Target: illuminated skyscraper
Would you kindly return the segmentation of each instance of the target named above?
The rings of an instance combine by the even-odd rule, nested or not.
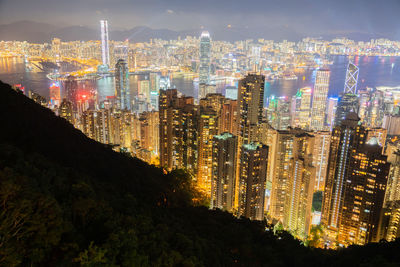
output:
[[[238,158],[241,158],[241,151],[244,145],[258,140],[258,134],[259,124],[261,124],[263,119],[263,110],[264,88],[265,77],[261,75],[250,74],[239,81],[238,92],[238,117],[237,121],[238,141]],[[235,192],[235,202],[238,198],[238,191]],[[237,168],[237,183],[238,185],[239,173]],[[239,203],[235,203],[236,208]]]
[[[347,68],[345,81],[344,90],[343,94],[340,95],[336,112],[335,121],[335,125],[340,125],[341,121],[345,119],[348,113],[353,112],[358,113],[359,106],[357,92],[357,85],[358,81],[359,69],[355,64],[350,61]]]
[[[400,151],[398,150],[392,154],[391,159],[391,164],[388,181],[386,194],[385,197],[385,202],[394,201],[400,201]]]
[[[344,94],[356,94],[357,92],[357,86],[359,73],[359,69],[355,64],[350,61],[349,61],[346,73],[345,83],[344,90]]]
[[[160,125],[159,130],[160,143],[159,147],[160,151],[160,166],[167,168],[169,170],[176,168],[185,168],[193,175],[197,175],[197,152],[199,111],[198,107],[194,105],[194,101],[193,97],[178,96],[178,92],[176,89],[160,90],[159,107],[159,121]]]
[[[59,82],[53,82],[49,88],[49,91],[50,101],[52,105],[53,106],[57,106],[57,108],[60,104],[61,98],[61,94],[60,87],[58,83]]]
[[[285,130],[290,126],[291,122],[290,107],[290,102],[287,96],[282,96],[277,98],[275,97],[271,98],[269,108],[267,113],[268,115],[269,121],[271,125],[274,129],[281,130]]]
[[[294,232],[301,238],[305,238],[308,232],[310,226],[312,198],[315,176],[315,168],[313,165],[312,153],[314,152],[314,136],[300,129],[291,129],[287,131],[278,131],[276,140],[273,146],[275,154],[271,159],[273,165],[272,176],[272,185],[270,205],[270,213],[272,218],[283,223],[284,227]]]
[[[209,107],[205,108],[201,107],[199,126],[198,154],[198,163],[197,184],[199,189],[204,192],[207,196],[211,196],[211,187],[212,173],[213,163],[212,159],[213,147],[213,137],[218,134],[218,116],[217,112]]]
[[[267,172],[268,147],[264,145],[253,143],[248,144],[244,144],[243,147],[239,165],[240,165],[239,182],[237,186],[239,191],[238,198],[238,212],[239,216],[244,216],[253,220],[263,220],[264,216],[265,189]]]
[[[119,59],[115,67],[115,93],[117,100],[118,107],[122,110],[127,109],[125,110],[130,110],[131,108],[131,103],[129,85],[129,70],[127,64],[125,60]]]
[[[361,245],[373,241],[377,241],[378,235],[378,226],[380,214],[383,204],[384,197],[389,169],[389,165],[386,160],[386,156],[382,156],[382,148],[375,142],[370,141],[366,143],[367,133],[364,127],[358,124],[359,120],[358,116],[354,113],[349,113],[343,122],[333,130],[331,143],[327,177],[322,210],[322,222],[327,228],[332,240],[336,240],[342,245],[356,244]]]
[[[106,20],[100,20],[101,32],[101,39],[102,57],[102,61],[103,65],[111,66],[110,65],[109,44],[108,29],[108,21]]]
[[[77,104],[78,90],[78,83],[75,77],[73,76],[68,76],[63,85],[64,85],[64,93],[65,97],[68,101],[72,103],[73,107],[73,109],[76,109]]]
[[[152,153],[152,157],[158,156],[159,150],[159,113],[156,111],[152,111],[150,112],[145,112],[141,113],[139,118],[140,124],[140,146],[145,149]]]
[[[307,87],[300,89],[300,101],[299,120],[299,124],[298,126],[302,129],[308,130],[310,126],[311,100],[312,92],[311,88]]]
[[[334,125],[336,126],[341,124],[342,121],[346,118],[347,114],[351,113],[352,112],[357,113],[358,111],[358,96],[354,94],[346,93],[347,94],[342,94],[339,98],[337,108],[336,107],[335,121]]]
[[[219,132],[222,133],[227,132],[232,134],[237,135],[237,122],[236,124],[238,114],[237,111],[237,100],[225,99],[225,101],[222,107],[220,118],[219,128]]]
[[[223,210],[232,211],[234,203],[235,184],[236,176],[236,155],[237,137],[229,133],[223,133],[223,134],[214,136],[213,140],[212,167],[211,199],[210,204],[210,208],[218,208]]]
[[[238,121],[237,119],[238,127],[239,145],[248,144],[256,140],[257,140],[257,133],[258,125],[262,122],[263,116],[263,110],[264,88],[265,77],[261,75],[250,74],[246,76],[246,77],[239,81],[238,106]]]
[[[331,133],[328,131],[321,131],[317,132],[312,133],[315,137],[314,152],[312,153],[313,157],[313,165],[316,169],[315,181],[314,186],[314,191],[323,191],[325,187],[325,183],[326,179],[327,169],[329,154],[329,150],[331,137]]]
[[[327,112],[326,123],[331,127],[329,128],[333,128],[335,119],[336,110],[337,108],[338,98],[333,97],[329,97],[328,100],[326,114]]]
[[[207,87],[210,83],[210,75],[211,53],[211,40],[210,35],[207,31],[203,31],[200,37],[199,58],[200,58],[199,75],[199,99],[203,98],[206,96],[207,92]]]
[[[284,226],[295,235],[301,239],[305,239],[309,232],[311,224],[311,214],[313,193],[315,177],[315,168],[312,164],[312,155],[314,143],[313,136],[307,134],[297,135],[294,145],[294,155],[290,161],[289,167],[291,171],[288,183],[288,193],[284,209],[285,209],[285,216],[283,222]]]
[[[324,129],[325,115],[326,106],[329,87],[330,71],[326,69],[319,69],[316,74],[316,78],[314,88],[312,104],[311,117],[311,129],[316,131],[320,131]]]

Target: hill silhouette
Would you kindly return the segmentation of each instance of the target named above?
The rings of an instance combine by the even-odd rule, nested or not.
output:
[[[243,218],[239,220],[226,212],[208,210],[192,200],[200,197],[193,188],[187,175],[179,170],[166,174],[160,169],[123,154],[112,151],[109,147],[89,139],[65,120],[56,116],[49,110],[37,104],[22,94],[12,90],[10,86],[0,82],[0,230],[0,266],[7,266],[223,266],[397,266],[400,262],[399,250],[400,242],[372,244],[364,247],[355,246],[338,251],[327,251],[303,246],[289,234],[283,231],[274,235],[272,227],[263,222],[253,222]]]

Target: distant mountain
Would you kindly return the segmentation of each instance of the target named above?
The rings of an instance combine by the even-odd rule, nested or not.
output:
[[[33,42],[49,42],[52,38],[56,37],[66,41],[83,40],[100,40],[100,30],[84,26],[77,26],[57,27],[53,25],[28,21],[21,21],[4,25],[0,25],[0,40],[4,40],[8,41],[13,40]],[[216,40],[234,41],[250,39],[258,39],[299,41],[307,35],[297,32],[289,27],[271,27],[263,25],[256,28],[232,27],[221,27],[209,30],[213,39]],[[154,29],[144,26],[139,26],[126,30],[113,30],[110,28],[110,40],[122,41],[128,39],[134,42],[145,42],[155,38],[167,40],[177,39],[179,35],[183,38],[187,36],[199,36],[203,29],[191,29],[180,31],[176,31],[168,29]],[[328,40],[337,37],[347,37],[357,41],[366,40],[373,38],[386,38],[383,34],[360,32],[339,32],[333,33],[330,32],[318,35]]]
[[[17,22],[3,25],[0,25],[0,40],[7,40],[28,41],[34,43],[40,43],[44,41],[49,41],[49,34],[57,29],[56,26],[44,23],[40,23],[29,21],[21,21]]]

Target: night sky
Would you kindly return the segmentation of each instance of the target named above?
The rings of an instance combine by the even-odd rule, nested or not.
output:
[[[0,0],[0,25],[21,20],[29,20],[50,23],[58,26],[81,25],[93,27],[98,27],[98,19],[105,18],[109,20],[114,29],[126,29],[141,25],[156,28],[166,28],[174,30],[182,30],[199,28],[202,26],[209,29],[227,27],[230,23],[231,27],[258,29],[265,27],[287,28],[298,33],[306,35],[319,34],[338,34],[352,32],[381,34],[393,39],[400,39],[400,0],[254,0],[195,0],[114,0],[110,1],[104,0]]]

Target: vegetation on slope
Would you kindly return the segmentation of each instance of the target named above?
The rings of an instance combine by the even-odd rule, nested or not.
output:
[[[339,251],[325,251],[305,247],[285,232],[274,235],[271,227],[262,222],[252,222],[246,219],[236,219],[230,213],[209,210],[204,207],[194,205],[191,199],[198,198],[187,175],[178,170],[165,175],[162,170],[138,160],[113,151],[107,147],[88,138],[66,121],[0,82],[0,213],[0,266],[30,265],[35,266],[235,266],[336,266],[347,264],[355,266],[394,266],[400,262],[400,256],[396,252],[400,247],[400,242],[373,244],[363,247],[353,247]]]

